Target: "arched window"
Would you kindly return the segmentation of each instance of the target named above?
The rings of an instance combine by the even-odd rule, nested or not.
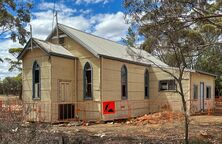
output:
[[[128,91],[127,84],[127,69],[125,65],[123,65],[121,69],[121,95],[122,99],[127,99],[128,98],[128,94],[127,89]]]
[[[35,61],[33,64],[32,74],[33,88],[33,99],[39,99],[40,97],[40,68],[37,62]]]
[[[84,67],[84,87],[83,89],[84,99],[92,99],[93,95],[93,86],[92,81],[93,83],[92,67],[90,64],[91,63],[86,62],[85,66]]]
[[[148,100],[149,96],[149,73],[147,69],[146,68],[144,75],[144,94],[145,98],[147,98]]]

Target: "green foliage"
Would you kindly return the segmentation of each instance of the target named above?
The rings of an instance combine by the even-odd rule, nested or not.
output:
[[[205,51],[197,58],[196,63],[194,67],[196,69],[207,72],[216,74],[217,75],[216,82],[215,88],[216,86],[215,92],[217,96],[218,96],[222,95],[222,62],[222,55],[221,51],[222,47],[220,46],[213,46],[215,47],[209,48]]]
[[[136,34],[130,26],[128,29],[128,32],[126,36],[126,39],[123,39],[123,43],[124,43],[129,46],[132,47],[136,47],[137,34],[136,36]]]
[[[145,41],[142,47],[146,50],[154,55],[158,56],[164,62],[171,66],[178,67],[192,68],[195,64],[195,60],[198,55],[203,53],[204,50],[210,46],[219,44],[214,40],[218,40],[218,36],[221,32],[222,25],[221,24],[222,20],[221,19],[222,15],[218,14],[222,4],[220,1],[216,1],[215,3],[211,4],[206,1],[179,0],[167,0],[161,1],[143,0],[139,1],[135,0],[125,0],[124,5],[126,9],[126,13],[129,17],[128,21],[138,24],[140,34],[145,37]]]
[[[220,43],[222,29],[212,24],[201,24],[201,25],[198,30],[200,32],[203,39],[211,45],[206,46],[204,51],[197,57],[196,62],[194,65],[194,67],[195,69],[211,73],[218,75],[217,80],[216,78],[216,83],[215,88],[216,86],[215,92],[217,96],[222,95],[222,78],[221,80],[222,72],[222,52],[221,54],[222,47],[222,43]]]
[[[0,0],[0,28],[1,26],[0,36],[3,35],[9,34],[11,39],[14,41],[18,40],[20,44],[24,44],[26,41],[26,37],[28,33],[26,29],[25,28],[27,24],[28,23],[29,23],[31,18],[30,11],[32,5],[30,2],[26,1],[5,0],[4,0]]]
[[[164,69],[151,61],[155,65],[165,72],[171,75],[176,81],[178,85],[177,90],[181,97],[183,107],[185,122],[185,143],[189,144],[188,130],[189,124],[187,112],[187,106],[182,82],[185,69],[190,68],[197,67],[196,65],[200,63],[200,67],[203,68],[202,64],[207,64],[205,59],[210,57],[215,59],[214,62],[218,62],[221,60],[214,57],[216,55],[209,55],[210,53],[215,54],[214,49],[221,48],[220,37],[222,26],[222,10],[221,8],[222,4],[221,0],[217,0],[212,3],[207,3],[210,1],[204,0],[165,0],[161,1],[147,0],[124,0],[124,5],[126,9],[126,17],[128,22],[136,23],[138,26],[140,34],[145,37],[145,42],[141,47],[157,57],[170,66],[178,68],[178,74],[173,73]],[[201,59],[201,63],[199,61]]]
[[[7,77],[4,79],[2,80],[4,81],[0,81],[0,94],[8,95],[12,94],[10,95],[19,95],[21,90],[22,81],[21,76],[21,74],[20,74],[15,77]]]
[[[182,70],[188,68],[200,70],[220,75],[222,74],[222,43],[220,42],[222,30],[222,11],[222,1],[216,1],[212,3],[208,3],[208,1],[179,0],[167,0],[161,1],[143,0],[139,1],[135,0],[125,0],[124,5],[126,9],[126,14],[128,18],[129,16],[128,22],[136,23],[138,26],[140,34],[145,37],[145,41],[142,46],[143,49],[156,56],[166,63],[170,66],[176,67]]]
[[[9,51],[9,53],[13,55],[15,57],[17,57],[23,49],[24,48],[10,48]]]
[[[9,71],[13,71],[18,70],[20,73],[22,69],[21,66],[22,65],[21,61],[15,60],[8,58],[3,59],[8,62],[10,64]],[[22,50],[22,48],[10,48],[9,51],[9,53],[13,55],[15,58],[16,59],[19,54]]]
[[[32,7],[32,5],[30,2],[26,1],[6,0],[0,0],[0,36],[8,38],[9,37],[14,41],[18,40],[21,45],[22,43],[22,45],[26,43],[26,39],[29,33],[28,32],[25,28],[30,21],[31,17],[30,11]],[[0,58],[0,62],[3,62],[3,59]]]
[[[216,92],[216,96],[222,96],[222,76],[218,76],[216,80],[216,86],[215,84]]]
[[[20,98],[21,98],[22,90],[22,75],[21,73],[22,69],[21,65],[22,65],[21,61],[15,60],[8,58],[3,59],[8,62],[10,66],[9,69],[9,71],[16,71],[16,70],[20,73],[15,77],[7,77],[3,80],[2,85],[2,89],[1,87],[0,92],[2,91],[3,93],[7,95],[9,94],[18,95],[18,93]],[[15,58],[16,59],[19,54],[22,50],[22,48],[10,48],[9,51],[9,53],[13,55]]]

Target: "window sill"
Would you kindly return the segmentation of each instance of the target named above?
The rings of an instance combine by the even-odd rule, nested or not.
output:
[[[34,98],[31,100],[36,100],[37,101],[42,99],[40,98]]]
[[[93,100],[93,98],[89,98],[85,97],[84,100]]]
[[[121,100],[128,100],[128,97],[122,97]]]
[[[159,90],[159,92],[178,92],[175,90]]]

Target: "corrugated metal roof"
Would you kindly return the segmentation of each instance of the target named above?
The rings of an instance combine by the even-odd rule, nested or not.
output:
[[[33,38],[31,39],[30,39],[20,54],[19,53],[18,59],[21,59],[28,49],[30,49],[31,42],[32,39],[33,44],[33,46],[37,45],[45,52],[50,55],[58,56],[62,57],[71,58],[75,58],[75,56],[73,54],[63,47],[64,46],[54,44],[47,41],[40,40],[35,38]]]
[[[74,55],[62,46],[61,45],[57,45],[49,42],[47,41],[40,40],[35,38],[33,38],[34,42],[36,42],[39,46],[43,48],[50,54],[63,55],[63,56],[74,57]]]
[[[160,66],[168,66],[157,58],[155,57],[143,50],[134,48],[130,48],[126,46],[113,41],[96,36],[79,30],[73,28],[65,25],[59,24],[59,29],[63,31],[65,33],[70,37],[78,42],[82,45],[93,54],[98,57],[101,56],[105,56],[122,60],[125,60],[138,63],[152,65],[154,63]]]

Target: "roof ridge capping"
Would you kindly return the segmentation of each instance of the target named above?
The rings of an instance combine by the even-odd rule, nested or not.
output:
[[[127,46],[111,40],[101,37],[82,31],[69,26],[64,25],[59,23],[58,26],[61,31],[62,31],[72,39],[76,41],[94,55],[98,58],[101,56],[105,56],[107,57],[130,62],[135,62],[139,64],[152,65],[151,61],[158,63],[156,64],[162,67],[163,66],[168,66],[158,58],[152,55],[145,51],[145,50],[132,47],[128,48],[130,47]],[[129,49],[133,50],[135,52],[142,52],[145,57],[146,57],[145,59],[141,60],[142,59],[136,59],[136,54],[132,55],[131,56],[128,52]],[[55,30],[56,26],[46,39],[47,41],[52,36],[56,29]],[[150,61],[146,60],[145,60],[147,57]]]
[[[57,24],[63,26],[79,31],[80,32],[82,32],[89,35],[99,38],[112,42],[113,42],[120,45],[125,46],[127,45],[124,45],[115,41],[109,39],[99,36],[96,35],[91,33],[87,32],[74,28],[70,26],[59,23]]]

